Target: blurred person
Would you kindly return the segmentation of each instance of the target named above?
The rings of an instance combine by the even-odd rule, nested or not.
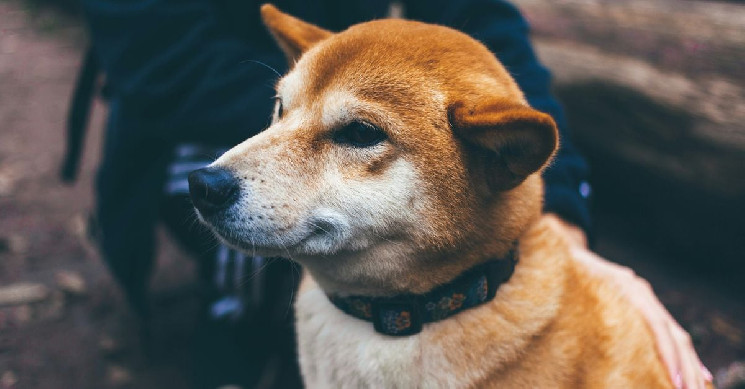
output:
[[[136,312],[145,320],[151,315],[147,292],[153,264],[156,223],[162,219],[179,242],[196,255],[205,297],[195,341],[195,386],[209,388],[228,384],[300,387],[292,330],[291,297],[300,273],[290,261],[251,257],[220,244],[196,221],[188,196],[187,173],[207,165],[223,151],[268,127],[273,103],[274,83],[287,69],[286,60],[259,19],[260,2],[217,0],[82,0],[91,33],[92,47],[73,106],[72,132],[66,174],[73,177],[80,149],[82,101],[89,93],[97,64],[105,75],[109,112],[101,163],[96,186],[96,217],[99,245],[109,267]],[[274,3],[284,11],[330,30],[342,30],[353,24],[387,16],[391,9],[404,10],[406,18],[454,27],[478,39],[493,51],[519,84],[531,106],[552,115],[560,129],[561,147],[553,164],[545,171],[545,212],[560,219],[573,238],[578,257],[590,267],[618,285],[645,314],[658,337],[658,348],[677,387],[697,388],[705,375],[686,335],[655,298],[648,285],[629,270],[606,262],[585,249],[590,228],[588,166],[569,140],[564,114],[550,91],[550,74],[538,61],[529,42],[527,24],[513,4],[500,0],[423,1],[317,1],[278,0]]]

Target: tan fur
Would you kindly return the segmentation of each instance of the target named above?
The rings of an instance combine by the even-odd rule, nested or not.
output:
[[[512,279],[500,288],[494,301],[486,305],[463,312],[447,320],[427,325],[421,334],[401,340],[376,334],[369,323],[347,317],[330,304],[312,279],[306,278],[303,282],[297,304],[301,358],[304,376],[310,387],[334,387],[344,381],[344,387],[408,387],[402,379],[385,379],[393,368],[380,363],[373,369],[355,369],[358,361],[346,362],[356,356],[354,349],[375,350],[382,347],[408,351],[404,362],[396,361],[396,365],[406,365],[403,373],[411,376],[417,387],[524,388],[667,388],[672,386],[654,350],[652,336],[639,314],[612,290],[584,272],[581,266],[570,258],[566,240],[551,219],[543,219],[528,230],[521,240],[520,263]],[[334,365],[339,367],[332,372],[340,381],[327,380]],[[342,347],[337,347],[333,339],[339,339]],[[396,342],[409,343],[404,348]],[[367,327],[365,332],[354,326]],[[354,333],[355,339],[343,330]]]
[[[272,127],[230,150],[212,165],[232,170],[241,182],[241,196],[226,219],[205,220],[224,241],[250,253],[287,256],[303,264],[307,272],[296,303],[300,358],[304,379],[309,387],[399,387],[648,388],[672,386],[655,351],[652,336],[640,315],[627,301],[576,263],[559,228],[550,220],[541,218],[542,190],[541,172],[557,148],[557,128],[549,116],[533,110],[504,68],[483,45],[463,34],[444,27],[399,20],[382,20],[359,24],[335,35],[264,5],[261,16],[294,66],[276,85],[284,114],[275,116]],[[472,266],[505,254],[515,239],[520,241],[520,261],[511,280],[500,288],[494,301],[425,327],[419,335],[396,339],[375,333],[371,324],[344,314],[329,303],[326,294],[394,295],[401,293],[423,293],[450,280]],[[364,121],[383,129],[388,139],[373,147],[355,148],[334,142],[334,133],[353,121]]]

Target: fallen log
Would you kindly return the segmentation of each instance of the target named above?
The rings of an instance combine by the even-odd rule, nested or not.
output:
[[[745,218],[745,43],[745,4],[676,0],[562,0],[515,0],[531,23],[539,57],[554,72],[556,93],[565,105],[574,140],[590,160],[597,207],[614,221],[625,220],[636,234],[675,258],[692,261],[713,260],[741,266],[745,253],[745,242],[742,238],[742,222]]]

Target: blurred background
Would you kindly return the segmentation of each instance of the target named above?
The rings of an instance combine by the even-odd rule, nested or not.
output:
[[[745,388],[745,205],[745,1],[662,0],[514,0],[531,23],[538,56],[554,72],[556,92],[567,110],[575,141],[591,162],[597,251],[605,257],[628,266],[650,281],[661,300],[691,335],[701,358],[725,388]],[[58,171],[63,152],[66,112],[87,39],[75,0],[0,0],[0,388],[188,388],[189,353],[198,301],[194,264],[163,235],[153,287],[155,311],[152,339],[143,347],[136,322],[86,235],[86,221],[92,205],[92,179],[98,159],[106,106],[95,103],[80,180],[73,187],[60,184]]]

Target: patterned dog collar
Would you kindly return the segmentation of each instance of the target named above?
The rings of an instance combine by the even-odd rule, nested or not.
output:
[[[407,336],[419,333],[425,323],[435,322],[449,317],[467,309],[481,305],[493,299],[499,286],[510,279],[518,260],[517,245],[515,244],[508,254],[503,258],[492,260],[468,270],[449,283],[438,287],[427,293],[419,295],[411,294],[386,297],[351,296],[345,297],[329,296],[330,301],[343,312],[360,319],[372,322],[377,332],[388,336]]]

